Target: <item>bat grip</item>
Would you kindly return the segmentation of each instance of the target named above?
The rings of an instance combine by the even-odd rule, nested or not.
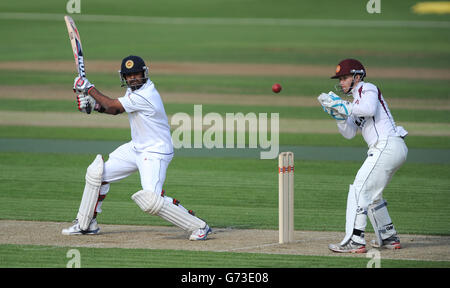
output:
[[[92,112],[92,108],[93,108],[89,102],[88,101],[86,108],[86,113],[89,114]],[[88,96],[89,96],[89,94],[85,92],[83,92],[83,95]]]
[[[79,73],[77,74],[81,77],[86,77],[86,74],[83,68],[82,70],[81,67],[78,67]],[[86,108],[86,112],[87,114],[91,114],[92,110],[92,107],[89,102]],[[87,96],[89,96],[89,94],[87,93],[83,93]]]

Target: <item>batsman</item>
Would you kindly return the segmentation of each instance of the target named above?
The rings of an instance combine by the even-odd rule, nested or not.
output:
[[[100,232],[96,218],[101,211],[102,203],[110,188],[110,184],[122,180],[138,170],[142,189],[131,196],[132,200],[146,213],[160,217],[190,233],[189,240],[205,240],[211,231],[206,222],[195,216],[193,212],[184,208],[177,200],[165,195],[163,188],[167,169],[174,155],[173,146],[168,119],[160,96],[149,76],[149,70],[144,61],[141,57],[130,55],[122,60],[121,67],[119,71],[122,87],[127,86],[125,95],[116,99],[111,98],[101,93],[87,78],[81,76],[75,77],[73,89],[78,95],[78,108],[81,112],[90,113],[90,107],[99,112],[114,115],[127,112],[131,129],[131,141],[122,145],[110,154],[106,163],[99,154],[87,169],[85,180],[85,186],[77,216],[72,226],[61,231],[63,235],[96,234]]]
[[[406,160],[408,151],[404,139],[408,133],[403,127],[397,126],[385,100],[379,88],[373,84],[364,81],[366,74],[366,69],[357,59],[345,59],[338,64],[335,75],[330,78],[339,79],[339,83],[336,87],[338,91],[353,97],[353,102],[346,101],[332,92],[321,94],[318,99],[324,110],[336,120],[339,132],[347,139],[352,139],[359,130],[368,146],[367,157],[349,188],[347,199],[346,218],[346,233],[344,239],[339,244],[330,244],[329,249],[335,252],[348,253],[366,253],[366,244],[364,234],[367,223],[369,217],[377,239],[372,243],[372,247],[383,247],[393,249],[401,249],[400,240],[387,209],[387,203],[383,196],[383,191],[395,173]]]

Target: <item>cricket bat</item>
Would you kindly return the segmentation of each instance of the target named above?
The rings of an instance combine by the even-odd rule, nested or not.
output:
[[[74,56],[76,68],[79,76],[82,77],[86,77],[84,58],[79,32],[76,26],[74,21],[71,17],[66,15],[64,18],[69,36]],[[88,114],[90,114],[92,107],[87,107],[86,109]]]

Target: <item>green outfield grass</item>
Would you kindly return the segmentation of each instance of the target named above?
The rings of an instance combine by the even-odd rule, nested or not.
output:
[[[199,216],[208,220],[211,225],[217,227],[252,228],[275,229],[277,225],[277,176],[274,172],[277,160],[265,160],[238,158],[175,157],[167,173],[165,188],[168,195],[180,199],[185,206],[198,212]],[[44,221],[71,221],[76,214],[84,184],[85,169],[92,160],[93,155],[48,154],[30,153],[0,153],[1,159],[0,168],[2,172],[0,190],[5,192],[0,197],[0,219],[14,219]],[[450,230],[449,222],[441,220],[449,217],[450,213],[446,207],[450,200],[446,176],[450,171],[449,165],[407,163],[396,175],[384,193],[390,204],[392,216],[400,233],[433,234],[448,234]],[[335,231],[341,229],[345,218],[345,206],[348,188],[362,162],[298,161],[296,165],[296,207],[295,214],[297,230],[320,230]],[[139,210],[130,198],[132,194],[140,189],[139,175],[135,174],[120,182],[113,184],[109,194],[103,206],[104,211],[99,218],[102,223],[153,225],[167,225],[164,221],[156,217],[150,217]]]
[[[163,75],[150,71],[150,77],[160,91],[178,92],[220,93],[231,94],[237,93],[245,95],[257,95],[272,94],[271,90],[267,88],[268,83],[280,82],[284,88],[281,95],[287,96],[310,95],[316,95],[318,91],[333,90],[338,81],[323,77],[256,76],[205,75]],[[377,78],[373,79],[369,76],[366,80],[380,87],[383,93],[387,93],[386,97],[395,98],[430,99],[434,101],[438,99],[449,99],[449,85],[447,80],[429,79],[424,80],[418,79]],[[75,72],[53,72],[41,71],[37,73],[33,71],[25,71],[12,69],[8,71],[0,70],[0,85],[48,85],[64,87],[73,80]],[[120,84],[117,70],[109,73],[90,73],[92,80],[101,89],[119,89]],[[116,59],[119,67],[120,58]],[[332,75],[332,67],[330,70]]]
[[[131,141],[130,129],[126,128],[87,128],[65,127],[42,127],[20,126],[0,126],[0,133],[3,138],[58,139],[106,140],[107,141]],[[368,147],[362,137],[358,136],[349,140],[344,138],[339,134],[323,134],[303,133],[299,134],[293,133],[280,133],[279,138],[280,145],[295,146],[321,146],[348,147]],[[450,149],[450,137],[446,136],[408,136],[406,140],[409,148]],[[248,145],[248,133],[246,133],[246,142]],[[194,139],[192,133],[190,139]]]
[[[229,113],[235,114],[240,113],[246,115],[249,113],[255,113],[255,115],[262,113],[266,113],[270,119],[270,113],[279,113],[279,118],[306,119],[325,120],[330,119],[329,115],[323,112],[320,106],[316,107],[283,107],[230,105],[224,105],[204,104],[202,107],[202,114],[203,116],[209,113],[218,113],[224,117]],[[33,111],[52,112],[59,111],[61,112],[78,113],[75,98],[71,100],[41,100],[35,99],[31,100],[27,99],[23,100],[6,99],[2,100],[2,104],[0,110],[7,111]],[[450,118],[447,110],[419,110],[397,109],[390,109],[395,116],[396,121],[405,122],[442,123],[450,123]],[[170,115],[177,113],[186,113],[190,115],[194,115],[194,104],[178,104],[170,103],[164,105],[166,113]]]
[[[297,77],[263,76],[185,75],[159,75],[156,70],[154,75],[150,70],[150,77],[163,97],[165,92],[204,93],[209,93],[252,96],[253,95],[272,95],[271,84],[278,82],[282,84],[283,89],[280,95],[285,96],[307,96],[316,97],[323,92],[334,91],[334,86],[337,82],[326,77]],[[393,79],[373,79],[369,77],[367,81],[378,85],[387,101],[392,98],[417,99],[426,99],[438,105],[440,100],[448,100],[450,96],[450,84],[447,80]],[[2,70],[0,74],[0,85],[32,85],[50,93],[51,88],[57,87],[71,91],[75,73],[59,72],[41,72],[12,70],[8,71]],[[100,90],[113,89],[117,91],[117,95],[110,95],[114,97],[122,96],[126,89],[121,90],[117,70],[110,73],[90,73],[90,79]],[[121,60],[117,58],[118,66]]]
[[[129,0],[126,5],[113,5],[109,0],[93,0],[82,4],[82,13],[106,15],[164,16],[169,17],[211,17],[216,18],[221,17],[240,18],[271,18],[308,19],[316,17],[322,19],[344,19],[344,15],[348,19],[393,20],[439,20],[444,21],[448,20],[448,15],[421,15],[413,14],[411,8],[418,1],[410,0],[398,1],[382,3],[382,13],[370,15],[366,11],[366,2],[360,4],[353,0],[343,0],[338,3],[332,3],[326,0],[309,1],[285,0],[281,1],[271,0],[247,0],[243,1],[237,0],[197,0],[193,1],[173,0],[169,2],[162,0],[156,0],[146,3],[136,0]],[[29,0],[17,2],[4,1],[0,5],[1,10],[7,12],[29,12],[64,13],[67,3],[56,0],[44,0],[39,3]]]
[[[82,15],[73,15],[81,34],[89,79],[101,90],[117,90],[115,97],[122,96],[117,70],[106,73],[89,72],[89,60],[116,60],[118,71],[121,58],[133,53],[151,61],[263,63],[330,66],[330,77],[340,59],[351,57],[360,59],[368,69],[368,81],[380,86],[385,99],[427,100],[437,106],[448,102],[450,86],[446,79],[407,79],[401,75],[390,77],[371,77],[370,67],[450,69],[450,15],[416,15],[410,9],[417,1],[382,1],[382,14],[369,14],[366,10],[367,1],[229,0],[154,0],[150,1],[132,0],[122,3],[106,0],[81,1]],[[165,186],[168,195],[180,199],[185,207],[192,209],[214,227],[277,229],[278,223],[276,160],[262,160],[245,157],[209,157],[193,155],[175,157],[168,170]],[[95,154],[7,152],[0,149],[0,219],[69,222],[77,215],[86,169]],[[402,234],[450,235],[449,186],[450,164],[407,162],[396,174],[384,192],[396,229]],[[79,248],[84,267],[365,267],[368,260],[364,258],[253,254],[166,250]],[[0,61],[72,61],[73,57],[63,19],[67,1],[53,0],[36,1],[26,0],[0,2],[0,35],[7,40],[0,42]],[[348,188],[363,161],[363,154],[360,161],[296,160],[295,230],[344,231],[345,209]],[[151,76],[163,98],[165,92],[240,95],[249,98],[256,95],[273,95],[269,87],[276,81],[283,85],[281,96],[316,96],[333,89],[335,82],[327,77],[199,75],[166,75],[150,70]],[[141,188],[138,174],[134,174],[121,182],[112,184],[98,221],[107,224],[167,225],[165,221],[142,212],[129,197]],[[0,139],[39,139],[130,141],[130,129],[12,126],[0,124]],[[66,267],[68,248],[42,246],[0,244],[0,267]],[[0,70],[0,88],[28,86],[41,93],[52,93],[53,88],[71,90],[75,72],[53,72],[25,69]],[[319,107],[249,106],[234,103],[225,105],[203,105],[203,112],[234,113],[280,113],[281,118],[322,120],[328,117]],[[347,141],[336,130],[336,135],[280,133],[280,145],[361,148],[367,146],[360,135]],[[2,95],[0,111],[49,112],[77,112],[74,97],[64,100],[18,99]],[[397,122],[450,123],[446,110],[391,108]],[[432,150],[449,155],[450,136],[411,136],[406,139],[409,148]],[[449,262],[382,260],[382,267],[449,267]],[[181,112],[193,114],[192,104],[165,103],[167,114]],[[198,258],[207,258],[209,262],[196,262]]]
[[[327,257],[309,256],[266,254],[244,253],[214,252],[190,251],[131,249],[121,249],[107,248],[97,249],[93,248],[37,246],[27,245],[0,245],[0,253],[1,257],[0,267],[4,268],[9,267],[21,268],[34,267],[65,268],[72,256],[67,258],[67,254],[70,249],[77,249],[80,253],[80,267],[85,268],[193,268],[213,267],[218,268],[347,268],[366,268],[368,260],[364,258],[344,257]],[[416,261],[383,259],[380,264],[382,268],[449,268],[449,262]],[[198,259],[206,259],[199,262]]]
[[[317,97],[321,92],[335,91],[334,86],[338,82],[327,77],[313,77],[247,76],[222,76],[200,75],[195,76],[163,75],[158,75],[155,71],[155,75],[150,76],[160,91],[177,92],[222,93],[227,94],[235,94],[237,90],[242,95],[273,95],[268,84],[279,82],[284,87],[280,95],[287,96],[312,96]],[[432,79],[428,80],[412,79],[373,78],[369,76],[365,79],[379,87],[386,99],[395,98],[422,99],[428,99],[432,102],[438,103],[439,99],[450,99],[450,84],[445,80],[440,80]],[[102,80],[106,87],[116,87],[117,85],[115,77],[107,79],[103,75]],[[331,76],[333,72],[331,68]]]
[[[103,14],[139,15],[146,17],[225,17],[299,19],[322,19],[306,26],[263,24],[238,25],[234,22],[210,25],[206,23],[200,24],[130,23],[120,19],[109,23],[90,21],[77,21],[81,33],[87,59],[118,59],[129,53],[135,53],[159,60],[190,61],[277,63],[301,63],[335,65],[340,58],[356,55],[362,58],[367,65],[448,68],[449,58],[448,28],[410,28],[390,26],[382,27],[360,27],[356,24],[343,27],[326,24],[327,19],[357,19],[366,21],[381,22],[389,20],[400,20],[419,21],[426,20],[449,21],[448,16],[419,16],[411,13],[411,7],[415,1],[401,1],[402,4],[383,3],[383,13],[379,15],[371,15],[365,11],[365,3],[348,0],[336,2],[325,1],[323,5],[310,1],[285,1],[281,4],[277,1],[266,1],[262,4],[252,1],[243,4],[235,0],[233,4],[217,1],[203,5],[199,2],[186,4],[179,0],[170,5],[178,7],[173,10],[164,5],[164,11],[153,2],[143,4],[139,2],[139,9],[135,9],[131,3],[119,8],[104,1],[90,1],[83,10],[86,15]],[[25,0],[26,4],[2,3],[0,7],[3,12],[32,12],[60,13],[62,21],[52,20],[35,20],[29,21],[0,18],[0,33],[8,40],[8,45],[0,45],[0,60],[72,59],[62,17],[65,12],[65,2],[53,0],[41,5],[37,5]],[[350,37],[357,41],[347,41]],[[242,8],[236,9],[238,3]]]

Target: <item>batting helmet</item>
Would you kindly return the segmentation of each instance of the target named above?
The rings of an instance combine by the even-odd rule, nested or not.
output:
[[[143,72],[144,80],[144,84],[148,78],[148,68],[145,64],[144,60],[141,57],[137,56],[131,55],[126,57],[122,60],[121,67],[120,71],[119,69],[120,78],[122,83],[122,87],[127,85],[124,75],[141,72]]]
[[[331,77],[331,79],[335,79],[341,77],[339,76],[352,75],[357,75],[357,74],[361,75],[361,80],[366,76],[366,72],[364,66],[358,60],[354,59],[345,59],[340,62],[337,66],[335,75]]]

